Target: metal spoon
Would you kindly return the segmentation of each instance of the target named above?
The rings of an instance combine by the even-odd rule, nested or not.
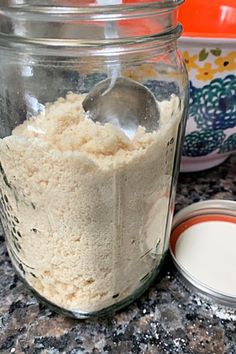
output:
[[[110,78],[100,82],[90,91],[82,103],[84,110],[88,113],[88,117],[94,121],[102,124],[109,123],[121,129],[129,138],[133,138],[137,131],[139,126],[145,127],[147,132],[151,132],[158,129],[160,116],[158,105],[154,95],[146,87],[139,83],[130,79],[119,77],[112,86]]]

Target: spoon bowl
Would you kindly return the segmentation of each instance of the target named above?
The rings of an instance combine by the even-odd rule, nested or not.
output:
[[[107,79],[100,82],[89,92],[83,103],[83,108],[87,113],[89,118],[96,122],[103,124],[108,123],[120,128],[129,138],[133,138],[137,131],[139,126],[144,126],[147,132],[152,132],[158,129],[160,116],[158,104],[154,96],[148,88],[133,80],[121,77],[116,79],[115,83],[111,85],[111,79]]]

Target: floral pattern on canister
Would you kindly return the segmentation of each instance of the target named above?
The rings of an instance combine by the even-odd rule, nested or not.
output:
[[[216,130],[219,129],[226,129],[234,127],[236,124],[236,76],[232,75],[228,75],[223,79],[219,78],[212,80],[209,84],[204,86],[201,88],[194,88],[191,82],[192,87],[191,92],[194,96],[193,103],[195,113],[194,118],[197,124],[197,127],[201,129],[211,128]]]
[[[195,130],[186,135],[183,150],[183,156],[205,156],[214,151],[217,150],[218,153],[225,153],[233,151],[236,147],[236,133],[231,134],[227,134],[231,129],[236,127],[236,75],[227,75],[224,79],[218,78],[213,80],[208,84],[200,88],[196,88],[190,81],[190,101],[189,118],[194,120],[197,130]]]
[[[209,44],[195,37],[192,41],[183,38],[179,44],[189,74],[190,86],[189,115],[186,128],[185,139],[183,149],[181,171],[196,171],[215,166],[221,162],[236,150],[236,57],[235,44],[221,40],[216,46],[210,45],[214,43],[209,40]]]
[[[195,71],[191,74],[194,75],[197,80],[204,81],[212,80],[217,73],[236,71],[236,52],[230,52],[225,55],[222,55],[222,50],[218,48],[209,50],[203,49],[197,54],[191,54],[186,50],[182,52],[188,71]]]
[[[218,145],[221,145],[225,137],[223,130],[219,130],[215,131],[211,129],[204,129],[206,130],[199,131],[195,131],[185,136],[185,139],[183,149],[183,155],[192,157],[199,156],[205,156],[217,149]]]

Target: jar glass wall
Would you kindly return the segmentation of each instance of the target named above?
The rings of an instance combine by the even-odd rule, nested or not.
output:
[[[182,31],[176,20],[176,12],[180,1],[159,1],[118,6],[100,7],[85,1],[79,9],[72,1],[48,1],[45,7],[34,1],[22,1],[21,5],[10,2],[1,8],[0,61],[0,135],[0,162],[1,216],[10,257],[19,275],[42,300],[67,314],[79,318],[105,314],[118,309],[131,302],[145,290],[158,272],[167,248],[174,205],[174,197],[188,96],[186,70],[176,48],[176,40]],[[122,130],[110,124],[95,124],[84,112],[82,104],[88,92],[98,83],[108,77],[117,66],[122,77],[130,78],[146,86],[156,98],[160,113],[159,128],[146,131],[145,126],[140,126],[133,138],[127,137]],[[108,22],[116,27],[116,35],[107,39],[105,28]]]

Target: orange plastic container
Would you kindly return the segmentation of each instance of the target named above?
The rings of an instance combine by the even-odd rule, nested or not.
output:
[[[179,21],[183,24],[184,28],[184,36],[190,37],[223,38],[236,38],[236,0],[216,0],[212,1],[206,0],[185,0],[185,3],[181,7],[179,11]]]

